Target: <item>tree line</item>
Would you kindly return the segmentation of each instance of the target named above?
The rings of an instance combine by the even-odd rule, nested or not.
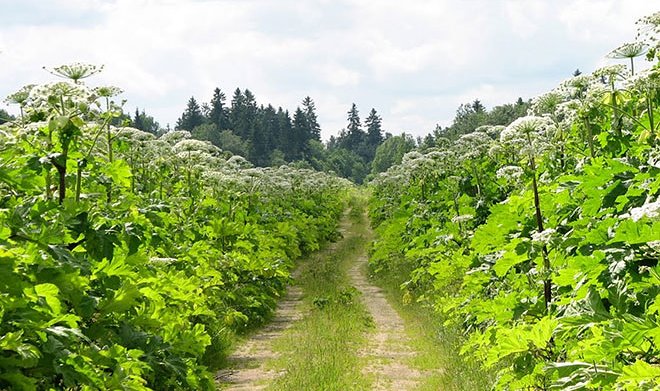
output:
[[[459,106],[452,124],[446,127],[438,126],[426,136],[414,138],[409,134],[393,135],[382,130],[382,118],[373,107],[362,122],[357,106],[354,102],[346,114],[347,126],[325,143],[321,141],[321,130],[313,99],[307,95],[291,115],[289,110],[269,104],[258,105],[254,94],[248,89],[236,88],[229,103],[224,92],[219,88],[215,88],[210,101],[200,103],[194,96],[189,99],[185,108],[175,124],[175,129],[190,131],[193,138],[208,141],[224,150],[244,157],[256,166],[277,166],[293,162],[302,167],[331,172],[359,183],[401,162],[403,155],[417,147],[424,149],[441,145],[443,139],[455,139],[484,125],[507,125],[517,118],[525,115],[531,103],[520,98],[516,102],[497,106],[489,110],[477,99]],[[117,125],[128,124],[138,129],[158,135],[171,131],[169,124],[164,128],[143,109],[136,108],[133,114],[124,114],[116,121]],[[0,124],[15,119],[4,110],[0,110]]]

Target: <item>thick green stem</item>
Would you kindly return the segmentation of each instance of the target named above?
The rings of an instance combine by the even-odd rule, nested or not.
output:
[[[621,118],[618,112],[618,107],[617,92],[612,84],[612,89],[611,96],[613,109],[611,127],[619,138],[622,137],[621,128]]]
[[[453,203],[455,211],[457,218],[460,214],[460,211],[458,201],[458,191],[453,199]],[[463,230],[461,220],[458,220],[459,231],[460,231],[462,235]]]
[[[544,270],[546,277],[543,282],[544,288],[544,298],[546,310],[547,311],[552,300],[552,281],[550,277],[550,270],[551,266],[549,260],[548,251],[545,243],[542,248],[542,254]],[[530,166],[533,175],[532,179],[535,209],[535,214],[538,233],[544,231],[543,220],[540,204],[540,199],[538,189],[535,161],[532,157],[530,160]]]
[[[58,172],[59,176],[59,204],[61,205],[66,197],[66,178],[67,168],[68,150],[68,146],[64,146],[62,154],[62,164],[54,162],[54,165]]]
[[[632,57],[630,57],[631,67],[631,75],[635,76],[634,75],[635,73],[634,70],[634,58]]]
[[[110,129],[110,121],[107,121],[106,125],[107,156],[109,165],[112,165],[113,161],[113,146],[112,144],[113,140],[112,135]],[[106,186],[106,199],[107,203],[111,203],[112,199],[112,184],[110,181]],[[106,97],[106,112],[110,112],[110,102],[108,97]]]
[[[481,190],[482,186],[480,176],[479,176],[477,168],[473,166],[473,171],[472,169],[477,185],[477,194],[480,198],[481,194]]]
[[[83,165],[81,161],[79,161],[78,164],[76,176],[76,188],[75,197],[76,203],[80,201],[81,188],[82,174]]]
[[[587,141],[590,152],[591,157],[594,158],[595,156],[595,151],[593,143],[593,135],[590,124],[588,120],[584,119],[583,122],[586,132]]]
[[[655,134],[653,106],[651,99],[649,95],[651,92],[649,91],[646,98],[647,108],[647,112],[649,120],[649,125],[651,133],[651,134]]]

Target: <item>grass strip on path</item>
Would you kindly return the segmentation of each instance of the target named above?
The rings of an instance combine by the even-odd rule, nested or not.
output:
[[[353,210],[348,217],[344,217],[341,228],[344,238],[318,253],[300,265],[300,273],[296,283],[303,291],[306,315],[273,344],[275,350],[280,354],[266,365],[277,370],[285,367],[284,373],[267,389],[278,390],[370,390],[370,382],[361,372],[364,363],[357,354],[361,346],[366,345],[365,336],[372,324],[372,319],[360,301],[358,291],[350,285],[347,275],[347,271],[353,261],[364,252],[368,242],[366,235],[366,223],[363,219],[361,210]],[[352,207],[358,206],[353,200]]]

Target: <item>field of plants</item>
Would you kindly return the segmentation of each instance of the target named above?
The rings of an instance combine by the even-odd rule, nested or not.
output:
[[[118,87],[90,87],[82,80],[101,70],[93,66],[78,64],[53,68],[52,73],[65,79],[44,85],[29,85],[8,98],[20,107],[21,115],[16,120],[0,126],[0,383],[0,389],[24,390],[67,389],[122,389],[126,390],[215,389],[211,370],[222,362],[234,333],[266,321],[287,284],[295,259],[333,238],[350,182],[321,173],[284,166],[277,168],[253,168],[245,159],[224,153],[209,143],[191,139],[189,132],[173,131],[159,137],[135,129],[112,125],[121,112]]]
[[[530,113],[507,126],[486,126],[453,140],[439,140],[435,148],[407,153],[402,162],[374,180],[370,214],[379,235],[372,248],[371,268],[377,274],[400,269],[408,272],[403,288],[404,299],[428,303],[447,318],[447,324],[460,327],[466,335],[461,354],[474,358],[498,373],[496,389],[564,390],[595,389],[645,390],[660,389],[660,264],[660,76],[658,44],[660,13],[639,21],[639,42],[623,45],[612,52],[612,57],[624,59],[627,65],[614,65],[574,77],[533,101]],[[634,70],[634,58],[644,55],[654,66],[642,71]]]

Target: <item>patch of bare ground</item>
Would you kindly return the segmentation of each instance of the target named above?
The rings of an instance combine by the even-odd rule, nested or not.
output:
[[[234,391],[247,390],[262,390],[278,376],[280,372],[264,368],[264,364],[267,360],[277,357],[277,353],[272,348],[272,342],[279,337],[298,320],[302,318],[302,312],[300,308],[303,293],[299,287],[291,286],[283,300],[278,305],[272,321],[250,338],[228,357],[228,368],[219,371],[216,375],[216,379],[221,389]]]
[[[373,390],[414,390],[424,375],[424,373],[408,365],[409,360],[417,353],[409,347],[409,340],[406,334],[404,321],[386,299],[384,292],[379,288],[371,284],[366,274],[366,255],[358,258],[349,271],[349,276],[354,286],[363,293],[361,297],[374,322],[374,329],[369,338],[369,343],[360,354],[368,360],[363,372],[374,379]]]

